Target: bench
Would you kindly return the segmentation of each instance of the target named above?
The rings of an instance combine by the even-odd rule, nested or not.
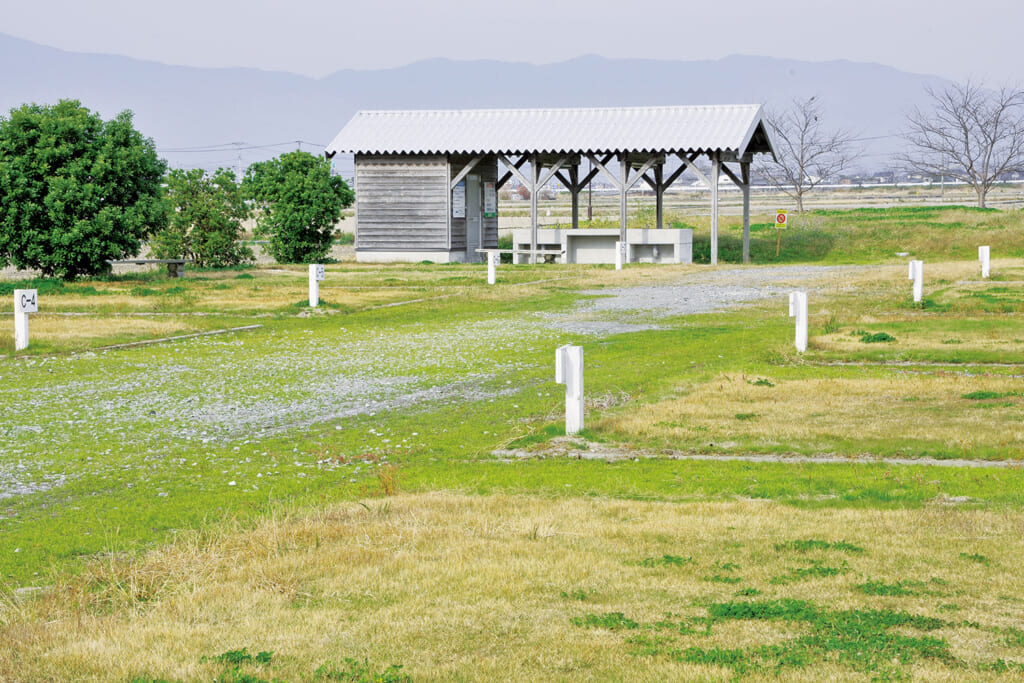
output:
[[[169,277],[176,278],[184,277],[185,269],[185,265],[188,261],[184,259],[135,259],[113,260],[107,262],[113,265],[138,265],[161,264],[166,264]]]
[[[518,255],[522,254],[527,255],[535,255],[544,256],[544,263],[554,263],[556,258],[565,254],[565,251],[557,248],[540,248],[535,250],[529,249],[500,249],[494,248],[492,249],[476,249],[476,253],[492,254],[490,253],[503,254]]]

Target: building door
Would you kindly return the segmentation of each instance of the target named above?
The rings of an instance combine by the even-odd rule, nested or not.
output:
[[[467,176],[466,191],[466,243],[467,249],[466,262],[480,262],[484,260],[484,255],[475,251],[482,247],[482,233],[483,229],[482,212],[482,188],[479,176],[471,174]]]

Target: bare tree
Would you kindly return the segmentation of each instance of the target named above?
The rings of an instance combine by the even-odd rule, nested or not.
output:
[[[988,90],[969,81],[965,84],[954,84],[942,90],[926,89],[934,106],[934,112],[923,112],[917,107],[908,116],[909,129],[905,136],[910,145],[910,151],[899,158],[920,173],[937,177],[946,176],[965,182],[975,191],[979,208],[985,208],[987,193],[1004,173],[1024,170],[1024,91],[1003,86],[997,90]]]
[[[816,95],[806,99],[794,99],[790,107],[783,111],[767,111],[765,117],[776,153],[774,161],[761,156],[754,170],[770,184],[794,199],[799,213],[804,211],[803,201],[805,194],[821,183],[832,179],[848,167],[858,152],[854,147],[854,133],[842,129],[828,130],[821,124],[819,103]]]

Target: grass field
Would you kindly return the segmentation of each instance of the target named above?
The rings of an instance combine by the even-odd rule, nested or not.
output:
[[[0,680],[904,680],[1000,680],[1024,676],[1024,460],[1024,331],[1024,215],[941,207],[813,213],[794,221],[777,262],[755,244],[755,262],[791,264],[784,268],[501,266],[497,287],[487,287],[484,266],[329,264],[318,310],[308,308],[304,266],[192,272],[183,281],[145,274],[79,282],[0,282],[0,294],[26,285],[41,290],[30,350],[15,357],[9,316],[0,329],[0,643]],[[587,429],[575,438],[561,436],[562,387],[553,382],[553,350],[566,342],[585,348]],[[713,297],[730,288],[761,292],[739,307],[687,315],[642,306],[600,307],[626,292]],[[810,349],[796,354],[785,294],[797,287],[810,292]],[[925,260],[925,302],[912,303],[903,250]],[[993,245],[993,278],[980,279],[975,247]],[[116,346],[202,332],[207,335],[127,347]],[[730,223],[721,243],[739,239]]]

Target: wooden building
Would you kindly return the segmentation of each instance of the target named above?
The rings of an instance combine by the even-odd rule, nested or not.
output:
[[[325,150],[328,159],[338,153],[354,154],[356,206],[356,254],[359,261],[482,261],[477,249],[497,247],[498,215],[497,190],[514,177],[530,191],[532,246],[536,249],[538,191],[556,177],[569,190],[572,200],[572,224],[578,228],[579,193],[600,173],[619,191],[621,242],[626,244],[627,192],[643,180],[656,195],[657,227],[662,228],[664,191],[688,169],[709,185],[712,205],[711,263],[717,262],[718,180],[723,174],[744,191],[744,261],[749,257],[749,208],[750,164],[755,153],[774,154],[759,105],[703,106],[561,109],[422,111],[370,111],[357,113]],[[703,155],[711,162],[710,177],[694,163]],[[588,161],[586,173],[582,171],[582,160]]]

